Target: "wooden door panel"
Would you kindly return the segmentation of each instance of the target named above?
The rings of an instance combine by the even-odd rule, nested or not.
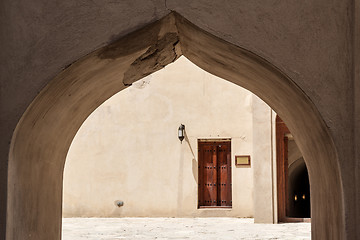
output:
[[[223,144],[219,144],[217,149],[218,151],[218,169],[220,172],[218,175],[218,180],[220,187],[219,192],[218,190],[219,205],[224,206],[231,206],[231,166],[229,163],[230,152],[230,148],[229,144],[227,144],[221,143]]]
[[[200,185],[199,192],[199,205],[206,206],[216,206],[217,198],[217,182],[216,159],[217,161],[216,154],[216,148],[211,145],[203,145],[199,149],[201,154],[200,155],[199,162],[201,162],[199,170],[200,174],[199,175],[199,187]]]
[[[217,200],[217,179],[216,166],[217,162],[216,155],[216,149],[212,146],[206,146],[204,151],[206,151],[204,160],[204,177],[205,183],[204,188],[204,198],[206,207],[207,206],[216,206]]]

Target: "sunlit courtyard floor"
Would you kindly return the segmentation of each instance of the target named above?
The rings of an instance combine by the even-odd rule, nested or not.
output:
[[[63,224],[62,239],[67,240],[81,240],[85,239],[96,240],[136,239],[204,239],[208,240],[213,239],[245,239],[249,240],[258,239],[264,240],[265,239],[310,239],[310,223],[265,224],[254,224],[254,220],[250,218],[154,218],[63,218]]]

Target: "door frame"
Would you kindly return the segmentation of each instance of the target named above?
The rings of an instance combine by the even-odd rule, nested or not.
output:
[[[198,209],[209,208],[232,208],[232,163],[231,158],[232,160],[231,149],[231,138],[221,138],[217,139],[197,139],[198,157],[198,202],[197,200]],[[203,145],[207,143],[210,144],[220,144],[222,143],[223,145],[227,144],[229,148],[229,156],[227,161],[228,169],[228,177],[227,182],[229,182],[230,186],[228,192],[230,200],[230,205],[228,206],[218,206],[220,205],[212,206],[204,206],[200,205],[201,198],[202,194],[201,195],[201,190],[204,191],[202,185],[202,176],[200,165],[201,167],[200,149],[200,145]],[[217,171],[217,181],[219,181],[219,175]],[[219,191],[217,188],[217,196],[219,195]]]

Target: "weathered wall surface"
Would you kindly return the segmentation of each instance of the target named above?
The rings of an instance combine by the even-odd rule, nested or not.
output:
[[[17,123],[27,107],[43,87],[61,71],[66,67],[81,57],[98,48],[116,40],[128,33],[160,18],[168,13],[163,1],[130,1],[116,2],[110,1],[102,2],[74,1],[70,0],[49,2],[37,0],[30,3],[23,1],[1,1],[0,6],[0,43],[1,47],[0,56],[0,131],[1,135],[0,152],[0,238],[5,240],[7,197],[7,170],[11,138]]]
[[[353,25],[354,37],[353,41],[354,55],[354,61],[353,65],[354,67],[353,71],[354,75],[354,86],[353,84],[354,92],[354,142],[355,146],[354,148],[355,156],[354,156],[356,163],[356,182],[359,183],[360,181],[360,46],[360,29],[360,1],[355,1],[353,8],[354,12],[353,19],[354,24]],[[356,184],[356,197],[358,203],[360,200],[360,184]],[[360,223],[360,207],[356,206],[357,211],[356,215],[357,217],[355,222]],[[360,236],[360,228],[357,228],[357,236]]]
[[[258,198],[263,202],[256,204],[261,221],[272,222],[271,149],[271,108],[256,97],[257,105],[255,112],[258,116],[253,124],[253,93],[210,74],[199,68],[182,56],[176,62],[157,72],[139,81],[108,100],[89,116],[77,133],[69,150],[64,171],[63,210],[63,217],[85,217],[164,216],[220,216],[253,217],[253,188],[253,175],[254,167],[258,168],[255,178],[259,183],[266,182],[271,185],[259,186],[257,191],[263,195]],[[216,210],[197,209],[198,169],[198,156],[197,139],[211,139],[231,138],[232,186],[233,206],[231,210],[227,209]],[[235,167],[234,155],[251,155],[252,167]],[[188,140],[181,144],[177,137],[177,129],[181,122],[185,124]],[[124,200],[124,206],[119,208],[114,205],[115,200]],[[257,141],[253,141],[253,132],[256,128]],[[269,132],[269,136],[264,136],[264,131]],[[253,149],[258,153],[253,156]]]
[[[273,151],[276,146],[272,138],[272,115],[273,111],[260,99],[255,95],[252,96],[253,113],[252,120],[253,118],[253,157],[257,160],[253,162],[254,176],[254,219],[255,223],[274,223],[278,213],[273,211],[276,204],[274,201],[276,195],[276,191],[274,189],[274,185],[276,185],[276,177],[274,181],[273,174],[274,174],[273,165],[273,161],[277,158],[273,159]]]
[[[354,93],[358,95],[358,83],[354,85],[354,78],[358,79],[358,71],[354,74],[354,65],[358,66],[358,22],[354,16],[359,16],[358,1],[304,1],[296,3],[290,2],[236,1],[221,3],[214,1],[142,1],[116,2],[108,1],[99,3],[75,1],[50,2],[41,0],[29,2],[5,0],[1,2],[0,27],[1,60],[0,71],[1,86],[0,101],[0,130],[1,134],[0,151],[0,219],[1,225],[0,232],[1,238],[5,233],[7,186],[7,172],[9,149],[12,134],[18,121],[31,101],[50,80],[65,67],[82,56],[121,37],[130,32],[166,15],[171,10],[175,10],[205,30],[236,45],[252,51],[278,67],[298,85],[315,105],[328,127],[334,140],[340,162],[345,199],[345,207],[347,226],[347,235],[349,239],[355,238],[356,214],[352,209],[360,209],[356,205],[360,200],[354,186],[355,178],[354,166],[360,155],[354,156],[354,139],[359,139],[352,135],[355,121],[355,125],[358,130],[358,104],[354,116]],[[356,49],[357,62],[352,60]],[[353,41],[354,31],[357,38]]]

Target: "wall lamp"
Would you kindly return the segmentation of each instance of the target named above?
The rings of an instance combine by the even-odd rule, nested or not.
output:
[[[178,129],[178,137],[182,144],[183,138],[184,140],[185,125],[181,124]]]

